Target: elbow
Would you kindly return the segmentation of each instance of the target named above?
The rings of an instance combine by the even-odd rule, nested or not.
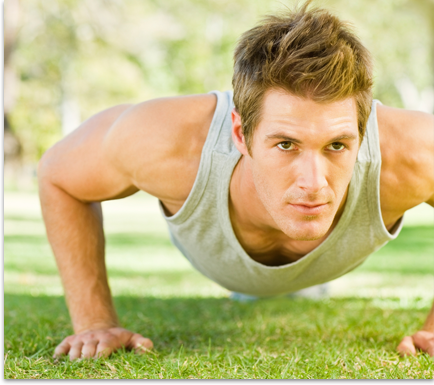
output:
[[[58,162],[56,161],[56,157],[54,153],[53,149],[48,149],[43,155],[39,161],[37,167],[37,178],[40,191],[42,186],[49,184],[54,184],[55,167]]]
[[[37,178],[39,183],[45,179],[46,179],[49,174],[49,159],[48,151],[46,152],[45,152],[39,161],[37,167]]]

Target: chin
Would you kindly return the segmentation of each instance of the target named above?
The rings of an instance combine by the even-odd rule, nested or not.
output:
[[[329,221],[320,220],[317,218],[308,218],[304,221],[292,221],[288,223],[287,220],[279,226],[283,233],[285,233],[289,238],[300,241],[314,241],[322,238],[326,235],[330,228],[333,220]]]

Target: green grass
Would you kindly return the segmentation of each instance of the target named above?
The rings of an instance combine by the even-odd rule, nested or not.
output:
[[[393,378],[434,378],[434,359],[420,352],[417,357],[400,358],[394,350],[403,336],[415,332],[422,324],[432,303],[434,260],[434,227],[430,224],[404,228],[398,238],[374,254],[360,268],[330,283],[330,298],[318,301],[304,298],[277,298],[245,303],[234,302],[227,298],[229,293],[194,270],[180,253],[170,244],[164,223],[153,200],[145,196],[134,196],[118,207],[115,203],[104,212],[107,238],[107,263],[112,291],[123,326],[150,337],[156,346],[153,353],[143,356],[123,351],[114,354],[108,359],[89,360],[71,362],[67,359],[52,360],[53,348],[72,331],[60,281],[52,254],[46,239],[35,196],[5,195],[4,278],[4,328],[4,378],[310,378]]]
[[[371,300],[355,299],[331,299],[320,302],[304,299],[289,299],[283,298],[246,303],[237,303],[225,298],[152,298],[116,297],[116,305],[125,326],[151,337],[155,344],[155,353],[139,357],[129,352],[120,352],[110,358],[72,363],[67,359],[51,360],[52,349],[66,334],[71,332],[67,311],[62,298],[45,296],[33,298],[29,296],[5,295],[5,351],[8,355],[5,365],[5,378],[255,378],[433,378],[433,360],[424,354],[417,357],[399,358],[393,351],[404,334],[416,328],[423,321],[426,311],[383,310],[373,305]]]

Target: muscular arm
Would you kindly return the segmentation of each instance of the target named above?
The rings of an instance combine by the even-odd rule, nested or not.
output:
[[[380,142],[382,157],[382,165],[380,183],[380,197],[383,219],[386,226],[390,226],[408,210],[424,201],[434,207],[434,116],[421,112],[404,110],[383,106],[378,106],[378,121],[380,133]],[[434,304],[422,328],[422,329],[411,336],[405,336],[397,348],[401,354],[416,354],[416,349],[420,349],[434,356]]]
[[[379,129],[382,161],[380,183],[380,200],[383,219],[386,226],[394,223],[408,210],[424,202],[434,205],[434,116],[423,112],[406,110],[378,105],[377,114]]]
[[[73,325],[74,333],[82,338],[67,337],[56,350],[56,354],[69,353],[71,359],[83,356],[90,357],[100,353],[117,345],[128,345],[133,336],[147,347],[151,347],[151,342],[119,328],[119,322],[113,304],[107,280],[104,256],[104,239],[101,207],[99,200],[124,196],[134,193],[137,189],[129,180],[107,165],[100,145],[111,125],[130,106],[126,105],[116,107],[103,112],[85,122],[72,134],[57,144],[45,154],[40,163],[38,172],[40,201],[48,238],[54,253],[64,288],[66,299]],[[102,332],[111,328],[113,332]]]
[[[213,95],[187,97],[157,100],[134,106],[128,105],[117,106],[97,114],[82,124],[78,129],[51,148],[40,161],[38,173],[41,206],[49,241],[52,247],[63,284],[75,335],[67,338],[56,349],[55,354],[69,354],[72,360],[81,356],[90,357],[103,352],[107,354],[123,346],[131,349],[150,348],[153,344],[150,340],[121,328],[113,304],[108,284],[104,258],[104,237],[100,201],[125,197],[142,189],[160,198],[174,211],[183,203],[194,181],[203,144],[215,105]],[[187,110],[198,113],[195,118],[179,116]],[[194,140],[189,137],[195,134]]]

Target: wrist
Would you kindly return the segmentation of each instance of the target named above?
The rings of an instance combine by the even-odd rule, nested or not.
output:
[[[423,326],[421,330],[429,332],[434,333],[434,302],[433,305]]]
[[[102,320],[101,321],[97,321],[75,324],[74,324],[73,328],[74,330],[74,334],[79,334],[87,332],[89,332],[97,330],[109,329],[111,328],[120,327],[120,326],[119,322],[112,320]]]
[[[420,330],[432,333],[434,333],[434,325],[427,325],[429,326],[425,326]]]

